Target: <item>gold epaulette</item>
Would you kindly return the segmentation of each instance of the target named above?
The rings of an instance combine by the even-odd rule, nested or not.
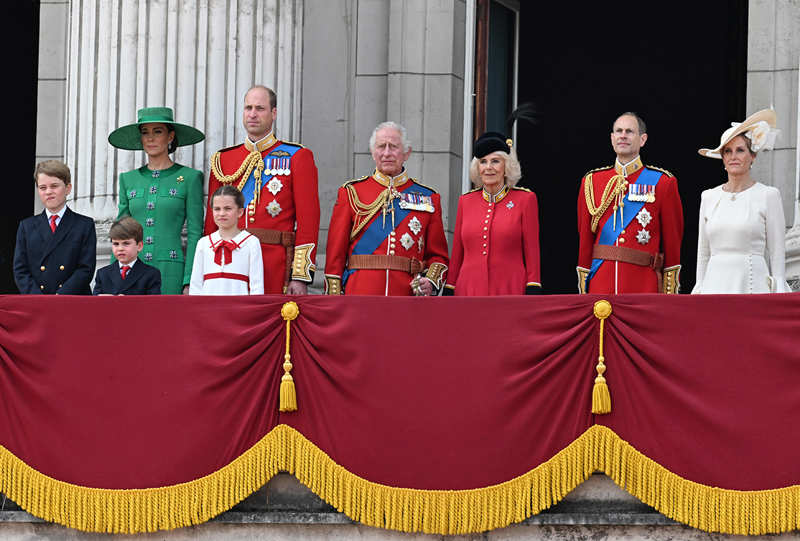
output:
[[[370,175],[366,175],[359,178],[349,180],[342,184],[341,187],[343,188],[351,184],[362,181],[367,179],[371,176]]]
[[[218,151],[217,150],[217,154],[220,154],[227,151],[236,149],[237,148],[243,145],[244,144],[239,144],[228,147],[223,148]]]
[[[438,193],[439,192],[435,189],[425,184],[421,183],[418,179],[412,178],[408,177],[412,182],[430,190],[434,193]]]
[[[471,193],[482,190],[482,187],[477,187],[472,189],[465,193]]]
[[[302,144],[298,142],[288,141],[280,141],[280,143],[287,144],[295,146],[302,148],[304,148],[306,147]]]
[[[595,172],[611,169],[615,166],[612,163],[612,165],[600,167],[588,171],[580,178],[585,178],[586,176]]]
[[[659,171],[665,174],[669,177],[675,178],[675,176],[669,171],[665,169],[651,165],[647,164],[645,167]]]
[[[533,191],[529,189],[524,187],[516,186],[512,186],[511,189],[523,191],[531,193]]]

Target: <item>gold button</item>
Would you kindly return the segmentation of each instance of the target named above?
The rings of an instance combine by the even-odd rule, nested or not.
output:
[[[45,271],[46,269],[46,267],[45,266],[41,266],[40,269],[40,271]]]
[[[485,235],[482,237],[485,239],[488,237]]]
[[[59,270],[62,270],[62,272],[65,268],[62,264],[59,268]]]
[[[391,236],[395,236],[395,232],[393,231],[391,232],[390,233]]]
[[[43,290],[44,289],[44,285],[40,285],[40,289]]]
[[[483,230],[486,231],[489,229],[486,227],[484,227]]]
[[[62,286],[62,284],[60,284],[59,283],[58,288],[61,288]]]
[[[492,209],[490,207],[490,210],[489,208],[487,212],[490,213],[491,213]]]
[[[251,217],[250,220],[251,223],[255,222],[255,218]]]
[[[390,255],[395,255],[395,250],[390,250]]]
[[[625,242],[625,238],[620,238],[619,241],[620,243],[624,243]]]

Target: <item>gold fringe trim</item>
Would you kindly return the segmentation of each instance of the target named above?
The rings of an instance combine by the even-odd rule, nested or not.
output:
[[[310,489],[352,519],[368,525],[402,531],[451,535],[483,532],[519,522],[555,504],[598,469],[607,473],[621,488],[675,520],[706,531],[750,535],[791,531],[800,526],[800,485],[762,491],[736,491],[707,486],[683,479],[640,453],[608,428],[596,424],[548,461],[518,477],[497,485],[469,490],[423,490],[392,487],[371,482],[345,470],[299,432],[286,425],[279,425],[241,456],[214,473],[194,481],[160,488],[125,490],[97,489],[64,483],[36,471],[0,446],[0,488],[13,500],[37,517],[85,531],[119,533],[140,533],[199,524],[227,510],[259,488],[280,471],[288,471]]]

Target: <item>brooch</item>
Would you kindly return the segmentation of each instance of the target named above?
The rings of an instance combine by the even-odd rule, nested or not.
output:
[[[177,259],[177,254],[176,250],[171,250],[170,249],[169,254],[170,259]]]
[[[150,186],[149,191],[150,194],[156,194],[158,190],[157,186],[153,185],[154,186]]]
[[[282,182],[278,179],[273,177],[266,186],[268,190],[273,196],[277,194],[283,187]]]
[[[177,189],[173,188],[172,188],[170,189],[169,190],[169,195],[174,197],[175,196],[176,196],[178,192]]]
[[[147,210],[152,210],[156,207],[155,206],[154,202],[147,202],[146,206]]]
[[[642,227],[646,227],[652,220],[652,216],[646,208],[642,208],[636,217],[638,222]]]
[[[420,231],[421,231],[422,227],[421,223],[415,215],[409,222],[409,228],[415,235],[419,235]]]
[[[149,252],[145,254],[145,260],[147,261],[151,261],[153,258],[152,253],[149,253]]]
[[[154,224],[154,219],[152,218],[147,218],[145,221],[145,225],[148,226],[153,226]]]
[[[401,245],[407,250],[408,250],[414,245],[414,241],[411,236],[407,233],[404,233],[401,238],[400,241]]]
[[[153,170],[151,174],[152,178],[154,178],[155,179],[160,177],[160,170]]]
[[[184,181],[184,177],[181,175],[176,178],[176,182],[180,183]]]
[[[135,198],[137,195],[137,191],[135,190],[131,190],[129,193],[129,198]]]
[[[267,212],[274,218],[282,211],[282,209],[277,201],[273,199],[266,207]]]
[[[145,244],[149,245],[153,244],[153,237],[151,236],[147,236],[145,239]]]
[[[647,244],[650,240],[651,237],[650,232],[645,229],[643,229],[638,231],[637,236],[637,241],[641,244]]]

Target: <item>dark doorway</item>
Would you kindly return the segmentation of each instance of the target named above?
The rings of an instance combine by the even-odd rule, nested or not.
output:
[[[10,77],[5,86],[4,126],[1,143],[6,156],[3,173],[3,209],[0,213],[0,294],[16,293],[17,289],[14,283],[12,267],[15,237],[19,221],[33,213],[35,196],[32,173],[35,165],[36,128],[39,17],[39,2],[28,0],[7,3],[4,7],[6,29],[2,34],[3,49],[9,52],[4,58],[5,73]]]
[[[716,146],[722,130],[745,117],[747,26],[747,0],[682,3],[579,3],[521,2],[519,66],[519,103],[534,101],[543,116],[538,126],[518,125],[518,148],[524,175],[521,184],[534,190],[539,197],[543,288],[546,293],[576,293],[577,246],[576,205],[581,176],[590,169],[614,163],[609,137],[612,123],[619,113],[630,110],[637,112],[647,121],[649,138],[642,152],[643,162],[670,170],[678,178],[685,222],[682,255],[682,291],[687,294],[694,284],[697,241],[697,220],[701,191],[724,182],[721,162],[699,156],[696,149]]]

